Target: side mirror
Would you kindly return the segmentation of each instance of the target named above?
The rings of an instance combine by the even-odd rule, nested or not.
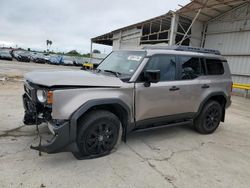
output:
[[[145,83],[144,84],[145,87],[150,87],[150,84],[153,83],[158,83],[160,80],[160,70],[148,70],[144,72]]]

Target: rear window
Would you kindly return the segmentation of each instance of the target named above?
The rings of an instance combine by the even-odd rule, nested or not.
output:
[[[220,75],[224,74],[224,69],[222,61],[218,59],[206,59],[207,74],[210,75]]]

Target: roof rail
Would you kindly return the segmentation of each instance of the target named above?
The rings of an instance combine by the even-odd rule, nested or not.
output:
[[[152,49],[159,50],[168,50],[185,51],[193,52],[204,53],[213,54],[217,55],[221,55],[220,51],[218,50],[208,49],[196,47],[186,46],[162,46],[153,45],[149,46],[146,46],[142,48],[146,50]]]

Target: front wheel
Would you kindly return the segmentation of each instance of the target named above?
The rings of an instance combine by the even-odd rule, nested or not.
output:
[[[222,106],[216,101],[210,101],[206,103],[201,112],[200,115],[196,118],[194,122],[195,128],[199,133],[204,134],[210,134],[214,132],[218,127],[220,123],[222,116]]]
[[[94,158],[103,156],[109,154],[113,149],[116,145],[120,137],[120,130],[121,123],[117,116],[112,113],[108,111],[100,110],[96,110],[98,111],[93,111],[87,114],[84,118],[79,121],[79,129],[77,139],[77,144],[80,151],[79,153],[74,155],[78,158],[84,157],[89,158]]]

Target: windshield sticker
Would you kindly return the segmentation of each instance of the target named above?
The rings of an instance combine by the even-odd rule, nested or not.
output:
[[[132,73],[135,71],[132,69],[130,69],[129,72]]]
[[[139,56],[132,55],[128,57],[128,60],[135,61],[140,61],[142,57],[140,56]]]

